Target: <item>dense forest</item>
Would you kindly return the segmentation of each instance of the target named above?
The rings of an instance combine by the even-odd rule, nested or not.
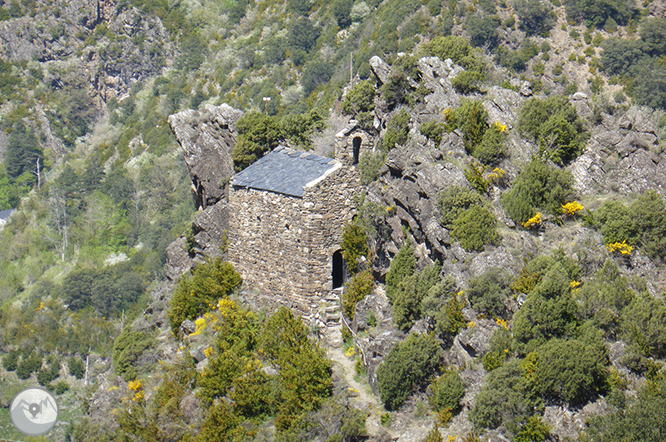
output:
[[[59,423],[49,436],[24,440],[118,441],[303,440],[517,440],[662,440],[666,421],[666,315],[664,269],[666,258],[666,202],[662,188],[666,123],[666,5],[661,1],[575,0],[327,0],[166,2],[159,0],[104,0],[94,7],[83,1],[0,0],[0,210],[17,209],[0,229],[0,357],[0,435],[12,440],[23,437],[10,423],[7,407],[14,395],[26,386],[41,385],[56,393],[62,410]],[[361,157],[358,215],[345,229],[342,247],[350,275],[341,300],[342,315],[356,330],[337,329],[344,339],[339,349],[286,307],[270,312],[252,307],[243,296],[249,288],[221,251],[175,282],[165,278],[166,248],[180,236],[194,255],[193,221],[197,215],[184,156],[167,119],[172,113],[226,103],[242,111],[231,156],[238,172],[280,144],[332,156],[333,137],[351,119],[377,139],[374,151]],[[424,227],[408,218],[418,210],[391,194],[418,184],[407,172],[435,165],[455,178],[422,198],[432,200],[438,226],[451,240],[436,250]],[[378,362],[368,364],[363,343],[391,337]],[[429,74],[422,59],[452,62],[451,79]]]

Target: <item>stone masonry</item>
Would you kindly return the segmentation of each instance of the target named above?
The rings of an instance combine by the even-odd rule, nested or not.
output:
[[[358,171],[335,160],[329,159],[327,172],[303,187],[301,197],[273,191],[254,188],[250,185],[239,186],[236,177],[231,184],[228,205],[230,217],[228,259],[241,274],[248,286],[258,290],[247,296],[258,296],[261,304],[268,305],[284,304],[308,316],[319,308],[322,297],[331,292],[333,280],[333,255],[339,251],[344,226],[355,214],[354,194],[359,184]],[[293,158],[295,152],[286,149],[273,151],[269,155],[284,155],[290,152]],[[303,154],[300,158],[309,157],[322,162],[327,160],[313,155]]]

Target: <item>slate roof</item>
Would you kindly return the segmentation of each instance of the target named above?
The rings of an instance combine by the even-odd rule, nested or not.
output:
[[[306,152],[295,151],[285,147],[280,146],[235,175],[231,183],[236,188],[249,188],[268,191],[298,197],[302,197],[307,184],[322,178],[329,172],[341,166],[339,162],[333,159],[319,156]]]
[[[16,209],[8,209],[10,210],[6,210],[0,211],[0,220],[8,220],[10,216],[15,210]]]

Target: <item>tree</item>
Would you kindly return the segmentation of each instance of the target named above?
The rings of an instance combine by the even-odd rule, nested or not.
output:
[[[290,22],[288,26],[288,39],[290,47],[294,49],[305,51],[306,53],[311,51],[315,46],[320,33],[319,28],[314,26],[308,18],[302,17]]]
[[[447,229],[451,229],[455,220],[465,211],[469,209],[475,205],[482,204],[482,198],[478,193],[470,189],[464,188],[457,186],[449,186],[438,193],[437,198],[437,205],[439,210],[442,215],[440,221]]]
[[[398,113],[393,116],[389,122],[384,136],[380,141],[380,148],[385,151],[388,151],[392,149],[397,145],[404,145],[407,141],[409,137],[409,127],[410,115],[405,109],[401,109]]]
[[[282,135],[280,126],[276,120],[272,117],[259,112],[251,112],[244,115],[237,121],[236,126],[238,133],[237,141],[236,145],[232,151],[232,158],[234,162],[234,166],[237,172],[242,170],[267,153],[277,147]]]
[[[518,360],[514,359],[508,361],[502,366],[492,371],[488,376],[486,382],[481,391],[476,397],[474,406],[470,412],[469,419],[476,429],[494,429],[503,424],[511,432],[516,434],[529,417],[537,413],[542,407],[542,402],[534,393],[532,386]]]
[[[663,299],[656,299],[646,294],[643,294],[634,298],[629,305],[623,310],[621,314],[623,337],[641,353],[645,357],[665,358],[666,354],[666,306]]]
[[[496,15],[486,15],[482,16],[472,15],[467,18],[467,31],[470,35],[471,43],[476,46],[479,47],[487,46],[491,50],[495,48],[499,41],[499,36],[497,32],[502,23],[500,17]]]
[[[315,60],[307,65],[301,78],[301,82],[305,96],[309,96],[318,86],[325,85],[331,78],[334,72],[334,66],[327,61]]]
[[[578,325],[577,314],[577,305],[570,293],[569,279],[563,267],[558,263],[552,265],[541,280],[528,295],[527,299],[520,309],[514,316],[514,322],[513,333],[520,350],[526,353],[532,351],[552,338],[564,338],[573,336]]]
[[[446,115],[446,119],[449,126],[449,130],[460,129],[463,134],[463,139],[466,151],[472,155],[475,149],[481,142],[488,127],[488,114],[480,100],[473,100],[463,99],[460,106],[453,111]]]
[[[241,284],[242,280],[240,274],[234,270],[233,265],[218,258],[198,266],[190,276],[185,275],[180,279],[169,304],[169,310],[167,314],[173,334],[176,334],[182,322],[187,319],[193,320],[210,309],[210,305],[227,296]]]
[[[351,280],[347,284],[343,293],[343,297],[342,301],[344,314],[348,319],[353,319],[355,315],[355,308],[357,303],[364,299],[367,295],[371,293],[374,287],[374,279],[369,271],[364,271],[353,276]]]
[[[635,228],[633,216],[631,212],[625,205],[618,201],[609,200],[604,202],[602,206],[594,213],[594,222],[599,231],[602,235],[604,244],[619,243],[624,241],[628,244],[633,245],[637,244],[638,240],[638,234]]]
[[[377,381],[380,398],[388,410],[395,410],[400,407],[415,388],[431,375],[439,364],[441,359],[441,349],[435,340],[428,335],[410,334],[405,341],[398,343],[391,350],[377,370]]]
[[[661,195],[654,189],[649,189],[642,194],[637,200],[633,202],[630,208],[634,222],[634,228],[636,232],[640,232],[640,237],[639,242],[641,247],[650,258],[662,260],[666,258],[666,205]]]
[[[367,236],[362,226],[352,223],[347,223],[343,230],[342,241],[341,245],[342,251],[342,255],[347,265],[348,270],[353,274],[359,272],[358,261],[363,257],[367,260],[370,256],[370,251],[367,242]]]
[[[134,330],[129,327],[125,327],[114,343],[112,359],[115,373],[126,381],[130,381],[135,380],[138,374],[136,368],[137,362],[146,350],[154,346],[155,342],[154,338],[147,332]]]
[[[402,280],[414,273],[416,265],[416,259],[414,254],[414,250],[408,242],[405,242],[393,259],[390,264],[389,271],[387,272],[385,280],[386,284],[386,294],[390,302],[392,302],[394,295],[398,291],[398,287]]]
[[[22,121],[18,121],[13,126],[9,136],[7,150],[5,154],[4,163],[7,175],[14,181],[20,176],[24,174],[31,176],[31,172],[36,169],[36,160],[42,161],[42,152],[37,138],[32,129],[27,129],[25,125]],[[31,177],[30,182],[34,181]]]
[[[351,17],[350,15],[352,10],[353,4],[353,0],[335,0],[331,6],[331,10],[333,15],[337,22],[339,27],[343,29],[347,27],[351,24]]]
[[[641,59],[647,57],[646,53],[647,47],[645,42],[640,40],[628,40],[615,37],[611,37],[603,41],[601,45],[603,51],[601,54],[601,65],[603,70],[609,74],[618,75],[626,75],[635,64]]]
[[[442,139],[442,136],[445,130],[444,125],[436,120],[431,120],[421,124],[419,127],[419,132],[423,135],[429,139],[434,141],[436,147],[439,145]]]
[[[331,368],[330,362],[326,359],[324,350],[309,340],[308,331],[301,320],[294,317],[291,311],[285,307],[281,307],[267,322],[261,336],[261,352],[275,368],[279,370],[280,388],[278,394],[278,416],[276,420],[276,426],[284,428],[288,427],[295,417],[300,414],[317,408],[325,398],[329,397],[332,391]]]
[[[519,129],[521,133],[532,138],[540,146],[540,153],[545,159],[549,159],[559,164],[570,162],[580,154],[589,135],[585,129],[583,121],[579,118],[575,109],[564,96],[553,96],[543,100],[532,98],[527,101],[521,110],[519,121]]]
[[[459,373],[457,370],[451,370],[444,373],[433,382],[429,388],[430,392],[429,401],[432,406],[438,411],[443,411],[448,410],[454,413],[461,409],[460,400],[465,392],[465,388]]]
[[[509,216],[517,223],[523,223],[533,216],[538,208],[546,210],[552,213],[560,213],[562,204],[571,200],[572,185],[573,179],[571,173],[549,165],[536,157],[526,165],[519,173],[515,180],[511,189],[502,196],[502,203]]]
[[[559,339],[552,339],[538,349],[525,360],[535,364],[530,369],[536,387],[541,397],[561,403],[565,403],[575,406],[583,405],[606,391],[607,387],[606,380],[607,376],[608,354],[602,340],[587,342],[581,340]]]
[[[545,37],[550,30],[554,26],[554,21],[551,14],[552,8],[546,3],[541,2],[537,0],[517,0],[514,4],[515,9],[520,21],[519,27],[526,32],[527,36],[538,34]]]
[[[651,17],[644,20],[641,25],[640,32],[641,40],[647,45],[647,49],[650,55],[657,56],[666,54],[666,18]]]
[[[603,27],[607,20],[611,18],[621,24],[626,24],[636,11],[632,7],[632,3],[622,0],[565,0],[564,3],[566,11],[568,17],[578,22],[584,19],[587,26]]]
[[[439,275],[440,269],[439,262],[434,263],[425,268],[422,272],[413,274],[404,278],[393,293],[391,299],[393,310],[394,321],[397,327],[403,330],[408,329],[414,322],[422,317],[422,302],[431,288],[441,281]]]

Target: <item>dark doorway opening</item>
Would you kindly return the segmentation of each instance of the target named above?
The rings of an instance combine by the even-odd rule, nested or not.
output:
[[[332,261],[332,288],[334,289],[338,288],[342,286],[344,282],[344,261],[342,256],[342,252],[339,250],[333,254]]]
[[[361,137],[358,137],[358,136],[353,138],[352,142],[353,146],[353,164],[358,164],[359,160],[360,149],[362,141]]]

